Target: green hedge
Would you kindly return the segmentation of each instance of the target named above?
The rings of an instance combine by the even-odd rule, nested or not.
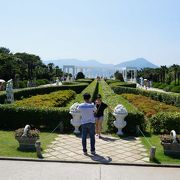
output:
[[[109,84],[112,88],[113,87],[119,86],[118,87],[120,86],[123,87],[127,87],[136,88],[136,83],[132,83],[120,82],[117,82]]]
[[[79,79],[74,82],[86,83],[90,83],[89,84],[95,79]]]
[[[135,134],[137,130],[136,127],[136,125],[140,125],[140,126],[143,130],[145,126],[144,114],[139,111],[131,104],[121,96],[114,93],[113,91],[107,83],[103,80],[102,79],[99,83],[99,93],[101,93],[103,98],[103,101],[113,108],[117,105],[120,104],[121,104],[126,108],[128,112],[128,116],[125,119],[127,123],[126,127],[124,128],[123,129],[124,132],[132,134]],[[105,115],[105,119],[107,123],[107,131],[112,133],[117,131],[117,128],[115,128],[113,122],[115,119],[115,118],[110,112],[106,111]]]
[[[55,91],[64,90],[72,90],[76,92],[77,93],[79,93],[88,86],[88,83],[78,83],[80,84],[70,85],[55,86],[39,87],[31,88],[27,88],[19,90],[15,90],[14,93],[14,99],[16,100],[20,100],[24,98],[26,98],[40,94],[47,94]],[[6,94],[5,92],[1,94],[0,95],[0,104],[4,104],[6,98]]]
[[[68,132],[72,130],[73,128],[71,124],[70,123],[71,116],[69,113],[69,106],[62,108],[64,107],[58,108],[46,108],[20,107],[16,107],[12,105],[0,105],[0,114],[1,118],[0,123],[0,129],[15,129],[23,127],[27,124],[30,124],[37,128],[43,128],[47,130],[53,130],[61,121],[62,123],[64,128],[63,132]],[[89,92],[92,96],[93,97],[97,90],[98,86],[97,80],[95,80],[85,89],[84,90],[81,94],[77,95],[77,98],[75,102],[82,102],[83,100],[82,94],[85,92]],[[81,88],[88,85],[80,85],[79,83],[80,88]],[[70,87],[74,87],[78,88],[76,86],[72,86]],[[61,86],[59,87],[63,87],[65,86]],[[72,105],[73,101],[71,101]]]
[[[153,82],[153,87],[156,88],[163,89],[165,91],[169,92],[180,93],[180,85],[176,85],[173,83],[170,84],[170,85],[163,83]]]
[[[178,107],[180,107],[180,94],[166,93],[159,92],[155,91],[150,91],[134,88],[122,87],[118,87],[116,86],[111,88],[115,91],[114,92],[118,94],[127,93],[140,94],[145,96],[150,97],[154,100],[155,100],[166,103],[167,104],[174,105]]]
[[[106,82],[108,85],[112,83],[118,83],[122,81],[119,80],[107,79]]]
[[[59,91],[53,92],[49,94],[40,95],[32,96],[33,97],[22,99],[24,100],[15,101],[15,103],[13,103],[13,105],[18,106],[38,107],[65,107],[67,103],[71,100],[75,98],[76,94],[74,91],[70,90],[61,90]]]
[[[70,102],[68,107],[70,107],[73,103],[77,102],[80,103],[84,102],[83,95],[85,93],[89,93],[91,96],[91,101],[93,102],[95,99],[98,92],[98,81],[96,79],[92,82],[90,83],[92,84],[88,84],[90,85],[86,87],[81,93],[77,95],[75,99]]]
[[[151,126],[154,132],[156,133],[160,133],[166,131],[171,132],[169,131],[174,130],[177,132],[175,133],[180,133],[180,112],[161,112],[157,114],[150,118]]]
[[[73,129],[70,123],[70,121],[71,117],[67,108],[40,108],[20,107],[15,107],[11,105],[0,105],[0,116],[1,114],[0,127],[2,129],[12,129],[12,130],[23,127],[27,124],[33,125],[35,127],[41,129],[50,130],[52,130],[62,121],[64,129],[63,132],[67,132]]]

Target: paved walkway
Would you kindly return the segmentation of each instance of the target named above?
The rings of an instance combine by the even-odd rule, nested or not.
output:
[[[150,91],[155,91],[164,93],[168,93],[168,94],[173,92],[169,92],[162,90],[164,89],[152,88],[154,87],[149,88],[145,88],[143,85],[143,87],[139,84],[137,82],[137,88]]]
[[[149,160],[146,150],[142,144],[139,138],[131,137],[124,138],[122,139],[108,135],[103,135],[101,139],[97,138],[96,139],[96,153],[98,154],[94,155],[94,156],[90,154],[90,142],[89,144],[90,139],[87,140],[87,145],[89,152],[88,151],[88,156],[85,156],[82,152],[81,137],[78,137],[74,135],[66,135],[60,134],[55,140],[49,147],[45,152],[47,153],[43,154],[46,160],[47,159],[53,159],[65,161],[81,161],[86,162],[115,163],[120,163],[124,162],[129,163],[147,163]]]
[[[53,162],[40,162],[22,161],[18,161],[0,160],[0,179],[3,180],[82,180],[139,180],[161,180],[159,179],[168,180],[180,180],[180,170],[177,168],[153,167],[131,166],[125,166],[94,164],[63,163]]]

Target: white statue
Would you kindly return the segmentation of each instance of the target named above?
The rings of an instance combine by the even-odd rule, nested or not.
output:
[[[28,132],[30,129],[30,125],[26,125],[24,129],[22,137],[27,137]]]
[[[177,143],[177,139],[175,130],[171,130],[170,135],[171,135],[173,139],[173,143]]]
[[[59,81],[60,83],[58,76],[56,79],[56,85],[59,86]]]
[[[14,98],[13,89],[13,82],[11,78],[8,82],[7,80],[6,88],[7,102],[11,103],[14,102]]]

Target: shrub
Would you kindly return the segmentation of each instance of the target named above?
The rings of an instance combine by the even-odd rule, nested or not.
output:
[[[173,143],[173,137],[169,134],[164,134],[160,136],[161,142],[162,143]],[[180,142],[180,137],[179,134],[176,138],[177,142]]]
[[[103,80],[101,80],[99,85],[100,89],[99,93],[101,93],[105,103],[112,106],[113,109],[117,104],[121,104],[126,108],[128,112],[128,116],[125,119],[127,123],[126,127],[124,128],[123,129],[124,132],[134,134],[136,133],[136,126],[139,125],[143,130],[145,126],[144,114],[139,111],[132,105],[120,95],[116,95],[107,83]],[[107,131],[111,132],[115,132],[118,130],[114,127],[113,122],[115,120],[114,116],[110,113],[106,111],[105,115],[105,119],[107,122]]]
[[[108,85],[112,83],[114,83],[118,82],[118,83],[122,81],[119,80],[107,79],[106,82]]]
[[[151,126],[153,130],[155,133],[159,133],[165,131],[171,132],[169,131],[174,130],[178,133],[180,133],[180,112],[161,112],[155,115],[150,118]]]
[[[31,138],[32,137],[38,137],[39,139],[39,135],[40,131],[37,129],[32,130],[34,129],[29,129],[31,130],[27,131],[27,137]],[[15,138],[18,137],[22,137],[22,136],[24,132],[24,128],[20,128],[16,130],[15,131]]]
[[[126,87],[136,88],[136,83],[131,83],[121,82],[117,82],[115,83],[111,83],[110,86],[113,87],[119,86]]]
[[[167,85],[165,84],[161,84],[157,87],[160,89],[164,89]]]
[[[19,81],[19,87],[17,88],[26,88],[27,86],[27,80],[23,80],[25,81]]]
[[[49,94],[43,95],[38,95],[18,101],[17,101],[13,104],[16,106],[21,106],[38,107],[61,107],[65,106],[68,102],[69,101],[75,97],[76,93],[74,91],[70,90],[60,90],[62,91],[53,92]]]
[[[49,81],[46,79],[40,79],[36,80],[36,85],[38,86],[42,85],[49,84]]]
[[[157,82],[153,82],[152,85],[154,88],[158,88],[160,85],[161,84]]]
[[[171,89],[175,86],[171,85],[167,85],[163,90],[168,92],[172,90]]]
[[[20,127],[24,127],[27,124],[39,128],[37,129],[53,130],[59,124],[61,124],[61,129],[63,129],[63,132],[67,132],[72,131],[73,127],[70,123],[71,116],[69,113],[69,106],[65,107],[55,108],[50,107],[52,108],[43,107],[39,108],[35,107],[17,107],[10,104],[11,105],[0,105],[0,113],[1,117],[0,126],[1,129],[16,129]],[[85,89],[84,92],[89,92],[93,97],[98,88],[97,80],[94,80],[89,86],[91,87]],[[82,98],[83,91],[78,97],[75,102],[79,102],[83,101]],[[88,86],[84,84],[83,85],[79,84],[80,88],[80,89],[85,86]],[[69,87],[76,87],[77,89],[77,86],[66,86],[66,88]],[[71,101],[71,106],[73,102],[74,101]],[[65,86],[61,86],[59,87],[63,87]]]
[[[69,108],[73,103],[77,102],[79,103],[84,102],[83,95],[85,93],[89,93],[91,96],[91,101],[93,102],[95,99],[98,92],[98,81],[96,79],[92,82],[90,83],[92,84],[88,84],[90,85],[86,87],[81,93],[77,95],[75,99],[70,102],[68,106]]]
[[[180,93],[180,86],[174,86],[171,90],[171,92]]]
[[[63,126],[63,132],[67,132],[71,131],[73,127],[71,126],[70,122],[71,116],[69,113],[69,109],[65,108],[44,108],[24,107],[17,107],[10,105],[0,105],[0,113],[1,117],[0,126],[1,129],[13,129],[11,130],[17,129],[21,127],[26,127],[24,126],[28,124],[39,129],[52,130],[59,124],[61,123]]]
[[[95,79],[79,79],[74,82],[83,83],[89,83],[89,84]]]

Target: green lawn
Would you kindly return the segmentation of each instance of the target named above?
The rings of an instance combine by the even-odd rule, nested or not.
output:
[[[165,155],[164,154],[163,147],[160,143],[160,139],[159,135],[153,135],[149,137],[146,137],[150,142],[152,145],[156,147],[156,158],[154,162],[162,164],[180,164],[180,157],[172,157]],[[145,146],[147,148],[148,154],[150,150],[150,147],[148,143],[146,141],[144,137],[141,137],[142,142]]]
[[[14,137],[14,131],[0,131],[0,156],[15,157],[22,157],[33,158],[37,158],[36,152],[23,152],[18,150],[19,145],[17,141]],[[54,138],[59,134],[55,133],[52,133],[52,134],[44,132],[41,132],[40,135],[41,146],[43,150],[44,151],[50,143],[50,142],[54,140]]]

